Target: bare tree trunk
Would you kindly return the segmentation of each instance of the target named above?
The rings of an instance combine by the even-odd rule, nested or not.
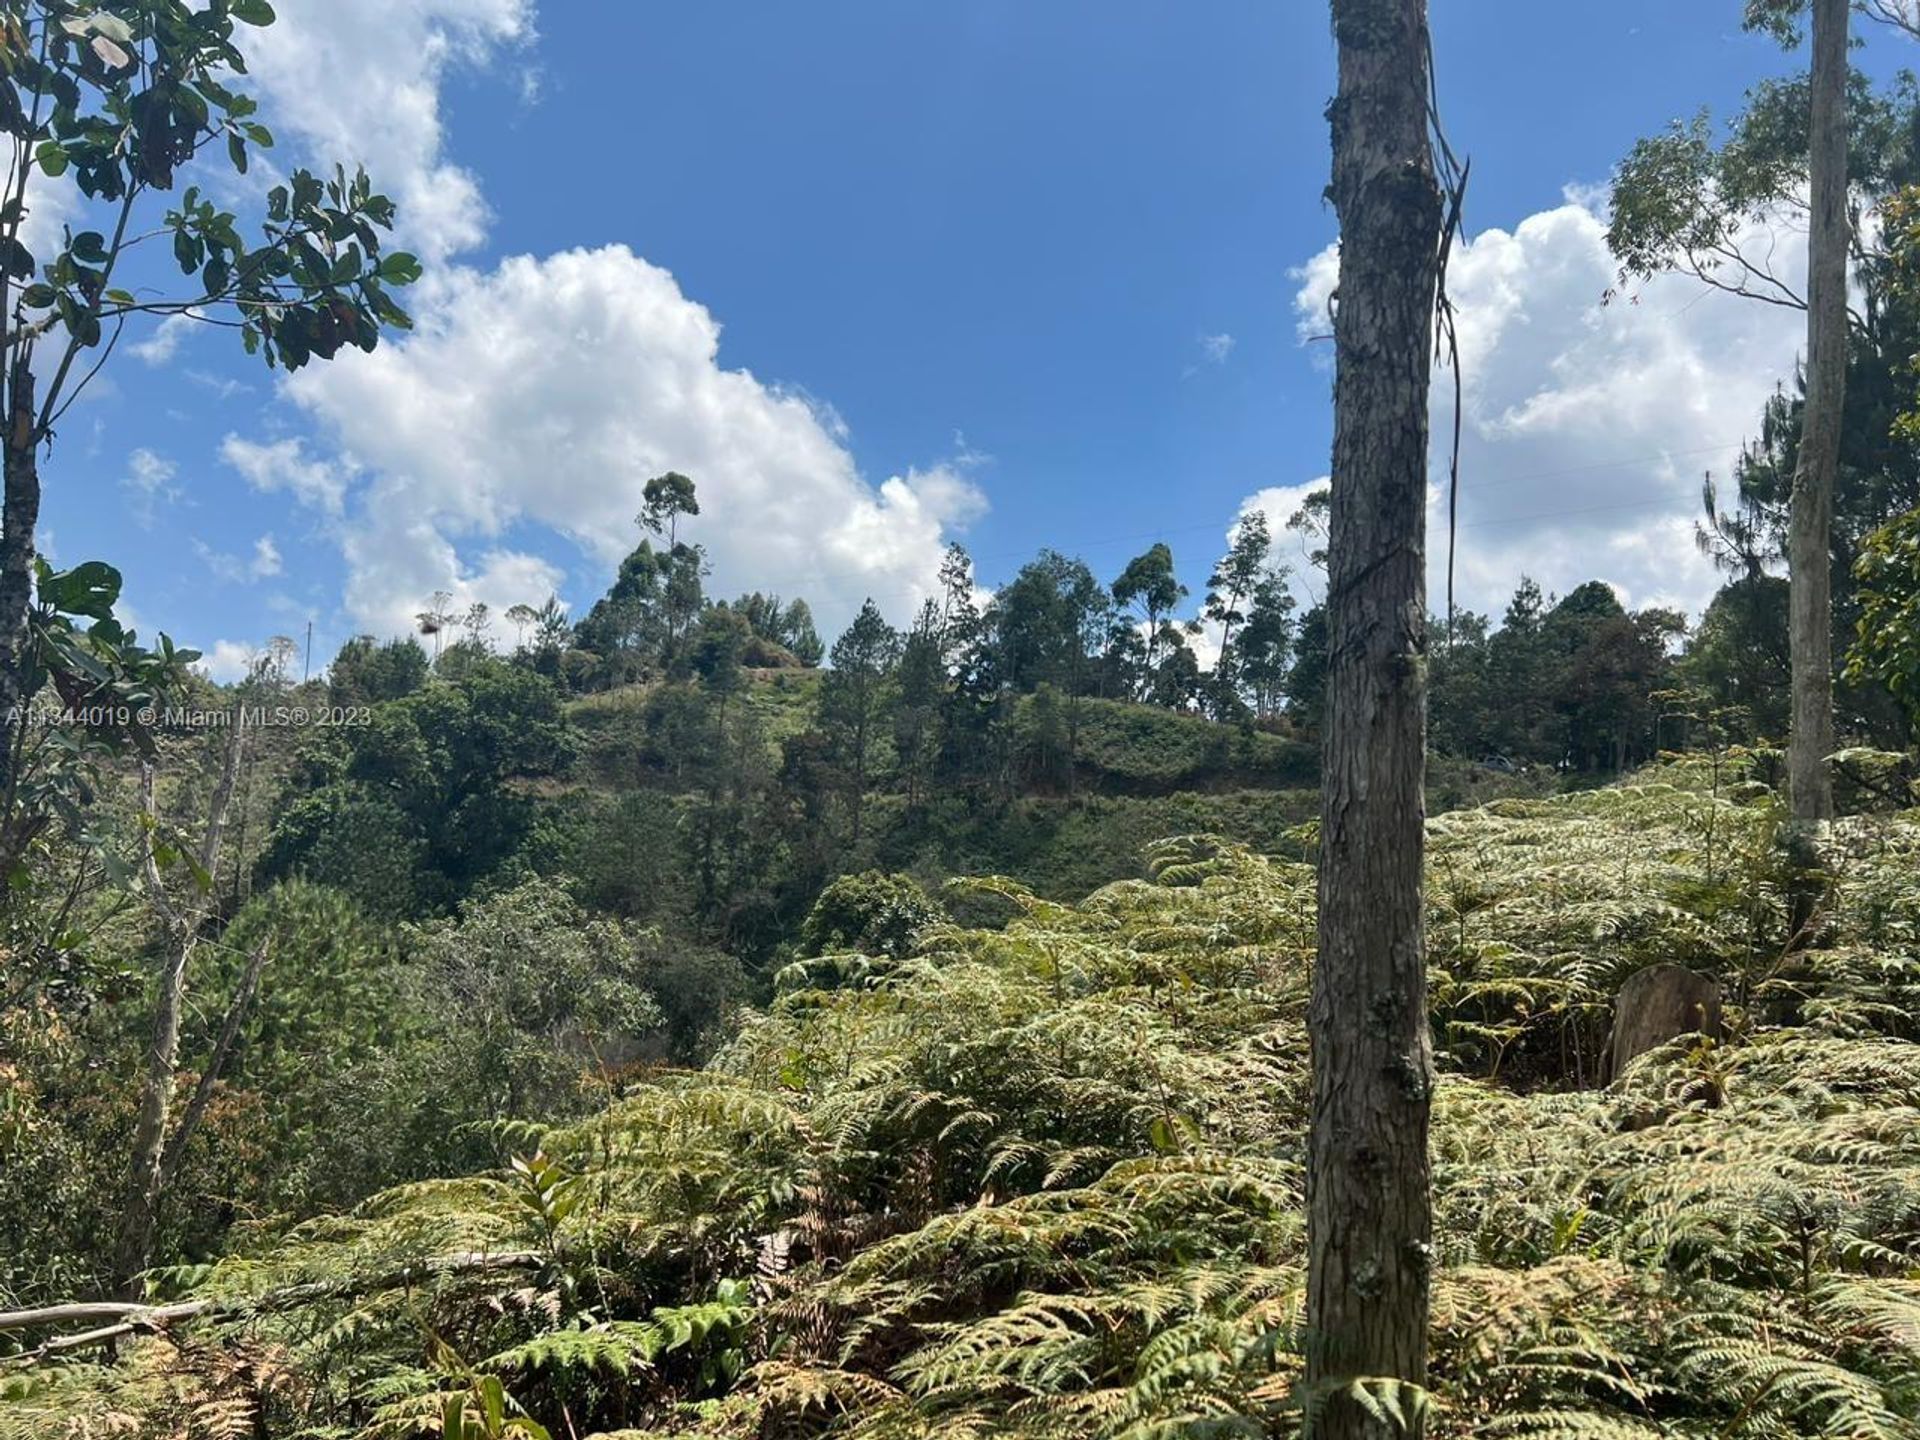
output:
[[[29,352],[16,362],[8,389],[11,406],[0,451],[0,467],[4,472],[4,501],[0,516],[0,716],[11,717],[17,707],[33,699],[24,693],[28,638],[28,612],[32,602],[36,528],[41,498],[35,443],[34,385]],[[12,752],[10,746],[0,753],[0,766],[12,769]],[[0,791],[12,792],[12,775],[0,773]]]
[[[177,908],[167,897],[150,840],[144,868],[151,900],[164,926],[166,962],[158,984],[132,1150],[131,1174],[114,1265],[115,1292],[132,1299],[150,1262],[160,1203],[167,1183],[168,1129],[177,1070],[179,1039],[191,959],[216,895],[222,836],[245,744],[244,707],[239,707],[224,758],[221,776],[209,806],[209,817],[197,860],[207,880],[194,903]],[[143,799],[150,831],[158,821],[152,767],[143,772]]]
[[[171,1184],[186,1153],[186,1149],[205,1114],[259,989],[261,976],[270,953],[272,936],[270,931],[252,951],[224,1018],[221,1029],[189,1103],[165,1145],[159,1174],[162,1191]]]
[[[180,1029],[189,963],[197,943],[197,934],[177,920],[167,921],[166,962],[158,987],[133,1143],[132,1176],[124,1211],[114,1271],[115,1292],[131,1299],[138,1291],[138,1278],[149,1264],[161,1193],[165,1144],[177,1061]]]
[[[1333,186],[1343,240],[1335,328],[1337,365],[1327,612],[1329,659],[1319,886],[1319,946],[1310,1012],[1314,1091],[1309,1153],[1308,1397],[1316,1440],[1365,1440],[1423,1432],[1419,1387],[1426,1378],[1431,1226],[1428,1143],[1432,1058],[1426,1006],[1423,903],[1425,688],[1425,518],[1431,360],[1442,211],[1429,143],[1428,37],[1425,0],[1331,0],[1339,58],[1339,94],[1332,106]],[[1407,1408],[1405,1429],[1379,1421],[1351,1397],[1360,1385]]]
[[[1811,190],[1808,313],[1807,394],[1793,490],[1789,544],[1792,668],[1792,707],[1789,764],[1790,805],[1794,822],[1805,827],[1832,818],[1832,778],[1826,758],[1834,751],[1830,527],[1840,450],[1848,342],[1846,277],[1849,231],[1845,97],[1847,78],[1848,0],[1814,0],[1810,168]]]

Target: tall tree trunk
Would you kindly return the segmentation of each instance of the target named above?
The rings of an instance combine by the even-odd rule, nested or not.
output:
[[[189,1103],[165,1145],[160,1168],[162,1190],[170,1186],[186,1154],[186,1149],[209,1107],[258,992],[261,978],[271,950],[272,934],[270,929],[251,953],[225,1015],[222,1026]]]
[[[166,921],[166,961],[158,985],[133,1143],[132,1170],[114,1266],[115,1291],[126,1300],[138,1297],[139,1278],[149,1265],[164,1181],[164,1160],[189,966],[198,938],[194,930],[186,927],[183,918]]]
[[[0,449],[0,468],[4,473],[4,500],[0,515],[0,716],[11,718],[17,708],[34,698],[23,693],[28,641],[28,612],[32,602],[36,528],[41,498],[35,443],[34,385],[29,352],[16,361],[9,386],[10,411]],[[0,769],[12,770],[11,747],[0,747]],[[12,775],[0,773],[0,791],[12,794]]]
[[[1314,1096],[1309,1151],[1308,1392],[1317,1440],[1362,1440],[1423,1431],[1419,1412],[1408,1413],[1409,1431],[1376,1420],[1351,1395],[1357,1383],[1400,1398],[1393,1381],[1425,1384],[1431,1224],[1428,1143],[1432,1058],[1426,1006],[1423,907],[1425,684],[1425,518],[1432,339],[1442,213],[1428,135],[1428,37],[1425,0],[1332,0],[1340,89],[1331,109],[1334,200],[1343,234],[1335,330],[1337,365],[1327,612],[1329,655],[1319,887],[1319,945],[1310,1012]]]
[[[1839,462],[1847,360],[1848,159],[1845,102],[1847,75],[1848,0],[1814,0],[1810,167],[1811,195],[1808,301],[1807,395],[1793,490],[1789,550],[1791,589],[1792,707],[1789,764],[1790,803],[1793,821],[1805,827],[1832,818],[1832,778],[1826,759],[1834,751],[1830,533],[1834,491]]]
[[[157,819],[153,769],[143,772],[143,799],[149,830],[148,852],[143,866],[152,902],[162,921],[166,959],[158,983],[132,1149],[131,1170],[114,1263],[115,1291],[128,1299],[138,1294],[140,1275],[149,1267],[160,1206],[170,1174],[166,1161],[181,1028],[191,963],[203,927],[217,896],[222,837],[245,746],[244,705],[237,710],[197,859],[207,882],[192,902],[177,907],[168,899],[152,848]]]

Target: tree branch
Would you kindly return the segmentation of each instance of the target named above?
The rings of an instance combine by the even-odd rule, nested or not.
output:
[[[199,857],[201,869],[211,877],[216,874],[226,822],[244,750],[246,706],[242,705],[235,708],[233,733],[225,754],[221,776],[211,802],[208,823]]]
[[[270,931],[253,950],[225,1016],[221,1030],[186,1110],[167,1145],[161,1161],[161,1184],[163,1189],[170,1186],[191,1138],[204,1115],[258,989],[261,976],[272,948],[272,936]]]
[[[0,1313],[0,1333],[65,1325],[107,1322],[104,1326],[50,1339],[34,1350],[0,1360],[0,1368],[29,1368],[59,1354],[144,1331],[157,1331],[177,1322],[199,1319],[251,1316],[279,1312],[330,1299],[356,1297],[412,1286],[427,1281],[539,1268],[549,1257],[535,1251],[472,1251],[431,1258],[374,1275],[288,1286],[249,1298],[210,1298],[154,1305],[131,1302],[85,1302]]]
[[[177,923],[176,914],[166,894],[155,851],[155,840],[159,826],[156,792],[156,773],[154,765],[149,762],[141,766],[141,796],[142,814],[147,834],[142,856],[142,871],[154,908],[169,925]]]

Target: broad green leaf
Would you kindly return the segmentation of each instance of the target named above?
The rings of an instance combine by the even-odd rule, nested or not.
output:
[[[409,285],[418,281],[423,273],[423,268],[417,257],[407,252],[392,252],[382,259],[378,268],[379,278],[390,284]]]
[[[104,562],[90,560],[70,570],[43,576],[38,585],[40,602],[59,613],[102,620],[111,618],[113,606],[120,596],[123,583],[120,571]]]

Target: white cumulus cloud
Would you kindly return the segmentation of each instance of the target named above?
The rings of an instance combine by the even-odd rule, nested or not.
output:
[[[1459,316],[1463,432],[1456,588],[1462,606],[1499,613],[1522,573],[1561,594],[1588,579],[1608,580],[1634,605],[1666,604],[1698,613],[1720,581],[1691,540],[1703,473],[1726,479],[1743,440],[1756,432],[1766,396],[1790,377],[1804,337],[1804,318],[1797,312],[1708,290],[1695,280],[1666,276],[1608,301],[1618,269],[1605,244],[1605,217],[1592,194],[1570,192],[1563,205],[1529,216],[1511,231],[1486,230],[1454,254],[1447,285]],[[1454,408],[1454,374],[1437,368],[1434,378],[1430,601],[1443,607],[1447,536],[1445,480]],[[1324,333],[1338,256],[1331,246],[1297,271],[1296,311],[1302,335]],[[1804,235],[1786,229],[1766,239],[1781,274],[1804,272]]]
[[[481,243],[488,220],[488,209],[473,173],[448,157],[440,90],[444,75],[454,66],[485,66],[503,49],[525,45],[533,39],[534,0],[279,0],[277,22],[246,37],[250,74],[277,126],[296,135],[308,157],[326,163],[361,164],[400,207],[402,233],[427,259],[439,259]]]
[[[335,509],[356,466],[369,478],[354,491],[342,531],[348,570],[346,605],[356,622],[381,634],[401,631],[436,589],[493,604],[540,603],[565,577],[526,547],[535,531],[558,532],[585,557],[584,591],[597,591],[639,537],[633,523],[647,479],[673,469],[696,479],[703,513],[683,533],[708,547],[715,594],[756,586],[807,597],[827,630],[846,622],[867,595],[901,618],[931,592],[947,536],[985,507],[963,459],[869,484],[860,474],[831,413],[805,396],[720,363],[720,324],[667,273],[621,246],[507,260],[494,271],[450,270],[411,338],[293,376],[286,392],[328,430],[352,463],[316,461],[294,440],[265,445],[230,437],[225,456],[261,488],[288,488]]]
[[[128,463],[127,485],[143,495],[154,498],[171,498],[177,493],[171,484],[177,473],[177,465],[148,448],[140,447],[131,452]]]

